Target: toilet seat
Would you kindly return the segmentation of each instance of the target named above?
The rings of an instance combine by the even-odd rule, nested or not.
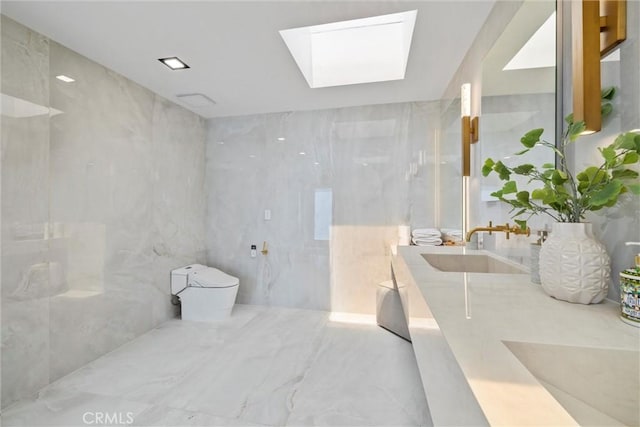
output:
[[[227,288],[237,286],[239,283],[239,279],[214,268],[211,267],[195,271],[189,274],[188,286],[204,288]]]
[[[199,264],[192,264],[171,271],[171,293],[178,298],[181,308],[181,316],[182,320],[199,321],[217,321],[229,318],[233,309],[239,288],[239,279],[214,268]]]

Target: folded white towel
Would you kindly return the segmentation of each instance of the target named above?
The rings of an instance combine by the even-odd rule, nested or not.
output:
[[[442,244],[442,239],[434,237],[430,238],[421,238],[416,237],[412,238],[412,240],[413,245],[422,246],[438,246]]]
[[[447,228],[443,228],[442,230],[442,234],[461,236],[462,236],[462,230],[458,229]]]
[[[412,232],[412,236],[415,237],[438,237],[442,236],[440,230],[433,228],[424,228],[420,229],[414,229]]]
[[[442,237],[444,241],[458,243],[463,241],[463,239],[462,230],[456,229],[452,229],[444,228],[446,229],[442,229]]]
[[[441,239],[441,238],[433,236],[429,237],[423,237],[419,236],[417,237],[413,237],[412,240],[428,242],[440,241]]]

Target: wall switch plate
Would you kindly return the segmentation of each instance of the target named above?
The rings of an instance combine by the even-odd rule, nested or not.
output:
[[[271,220],[271,210],[269,209],[265,209],[264,212],[264,220],[267,221]]]

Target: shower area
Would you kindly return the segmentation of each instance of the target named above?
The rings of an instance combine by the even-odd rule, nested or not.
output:
[[[2,408],[20,399],[175,316],[168,294],[168,270],[205,259],[204,230],[204,120],[96,63],[2,15],[1,28],[1,94],[2,98],[1,225]]]

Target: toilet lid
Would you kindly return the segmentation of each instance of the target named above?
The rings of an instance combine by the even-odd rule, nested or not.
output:
[[[206,269],[195,271],[189,275],[189,286],[208,288],[220,288],[237,286],[239,282],[239,279],[214,268],[206,268]]]

